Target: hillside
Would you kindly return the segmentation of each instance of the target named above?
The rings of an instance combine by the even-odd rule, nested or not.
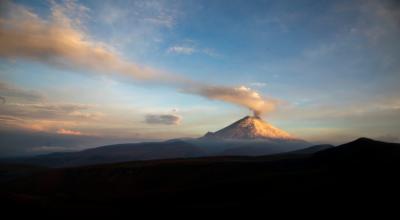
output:
[[[207,210],[216,208],[224,210],[233,209],[249,210],[263,207],[266,211],[281,207],[289,208],[306,206],[319,207],[339,206],[356,204],[368,207],[385,204],[400,195],[398,174],[400,165],[400,145],[374,141],[369,139],[359,139],[350,143],[311,154],[284,154],[260,157],[217,157],[190,159],[145,161],[49,170],[29,177],[20,178],[2,185],[3,202],[10,206],[17,205],[24,208],[35,207],[46,200],[44,208],[64,212],[72,210],[81,212],[104,209],[111,213],[133,210],[140,211],[155,209],[183,210]]]

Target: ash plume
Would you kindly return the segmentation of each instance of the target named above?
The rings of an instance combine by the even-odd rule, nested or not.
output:
[[[263,114],[274,110],[277,103],[277,101],[275,100],[263,98],[259,93],[255,91],[250,88],[244,86],[234,87],[218,86],[200,85],[183,90],[186,92],[199,95],[205,97],[209,99],[222,101],[245,107],[253,112],[254,116],[259,117]]]

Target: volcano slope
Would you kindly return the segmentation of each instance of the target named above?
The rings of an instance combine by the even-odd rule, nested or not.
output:
[[[161,160],[98,165],[71,168],[51,169],[6,181],[1,183],[1,205],[8,211],[17,209],[21,213],[40,214],[47,213],[72,215],[78,213],[93,216],[114,215],[118,213],[133,213],[158,210],[188,210],[202,212],[209,210],[244,211],[254,210],[273,211],[280,209],[291,210],[296,207],[305,210],[323,209],[333,211],[344,207],[353,208],[360,205],[364,208],[393,207],[400,193],[399,184],[400,144],[387,143],[361,138],[349,143],[309,154],[296,152],[260,157],[219,157]]]

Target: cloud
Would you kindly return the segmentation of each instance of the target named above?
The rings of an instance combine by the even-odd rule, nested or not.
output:
[[[99,123],[99,119],[104,117],[104,113],[93,111],[88,105],[74,104],[21,104],[18,103],[14,104],[5,104],[0,109],[0,123],[2,128],[12,128],[25,129],[35,131],[42,131],[54,133],[58,133],[62,132],[65,134],[69,133],[66,127],[74,127],[88,125],[92,125]],[[71,132],[68,134],[79,134]]]
[[[175,25],[177,17],[179,13],[176,8],[177,4],[166,1],[137,1],[131,3],[132,5],[133,11],[130,15],[134,16],[135,20],[139,20],[139,22],[142,22],[147,25],[153,25],[162,27],[171,28]],[[175,7],[170,7],[172,5]]]
[[[381,41],[387,37],[394,34],[393,31],[398,31],[400,27],[400,4],[395,0],[385,0],[381,1],[366,1],[366,3],[359,7],[360,12],[364,14],[364,21],[360,21],[359,26],[354,31],[360,31],[368,37],[372,41],[378,42]]]
[[[24,89],[8,83],[3,81],[0,81],[0,92],[2,103],[5,104],[8,99],[15,100],[17,100],[27,102],[33,102],[42,101],[46,98],[45,97],[39,93],[35,91],[29,90]]]
[[[98,120],[105,116],[105,114],[101,112],[87,112],[77,111],[73,111],[68,114],[70,116],[71,116],[83,119],[96,120]]]
[[[167,52],[170,53],[181,54],[190,55],[194,53],[196,51],[195,48],[190,47],[178,46],[173,46],[169,48],[168,47]]]
[[[203,48],[205,49],[201,49],[201,52],[211,57],[216,58],[220,58],[224,57],[213,49],[211,48]]]
[[[6,115],[0,115],[0,121],[2,126],[0,126],[1,127],[3,127],[7,125],[14,125],[18,123],[22,123],[24,121],[18,117]]]
[[[250,88],[244,86],[234,87],[211,86],[205,85],[186,88],[185,92],[196,94],[203,96],[210,99],[223,101],[245,107],[253,111],[253,112],[256,117],[274,110],[278,102],[275,100],[262,98],[260,94]]]
[[[26,129],[36,131],[43,131],[56,133],[62,129],[66,131],[65,127],[97,121],[105,115],[102,112],[94,111],[95,106],[85,104],[63,103],[49,103],[39,92],[32,90],[28,90],[0,81],[0,91],[3,96],[4,94],[4,101],[0,108],[0,128],[16,129]]]
[[[156,124],[173,125],[178,125],[181,121],[181,116],[180,116],[173,114],[149,114],[145,116],[145,122],[149,124]]]
[[[79,131],[76,131],[62,128],[58,130],[57,131],[56,133],[58,134],[69,135],[81,135],[83,134]]]
[[[57,118],[84,119],[96,119],[102,116],[102,113],[94,112],[81,112],[84,111],[88,111],[93,106],[81,104],[68,104],[60,103],[62,104],[39,103],[7,103],[0,108],[0,115],[6,115],[20,117],[24,118],[39,119],[53,119]]]
[[[252,86],[257,87],[265,87],[267,84],[264,82],[253,82],[249,84]]]
[[[142,80],[150,79],[162,81],[163,76],[158,71],[129,62],[124,59],[107,45],[92,39],[86,34],[80,26],[80,22],[79,18],[71,19],[65,11],[72,11],[76,8],[81,8],[74,4],[59,5],[54,2],[51,10],[51,14],[48,20],[44,20],[36,14],[21,6],[8,2],[2,4],[6,13],[0,20],[0,56],[7,58],[23,58],[42,62],[60,67],[74,69],[81,69],[104,73],[116,73]]]
[[[204,85],[189,79],[147,67],[143,67],[126,60],[106,44],[91,39],[83,30],[80,19],[88,9],[72,1],[63,5],[52,3],[51,13],[48,19],[43,19],[33,12],[22,6],[7,2],[3,4],[4,15],[0,19],[0,57],[29,59],[58,67],[88,70],[95,73],[116,74],[139,80],[167,85],[179,88],[184,92],[239,105],[251,109],[257,115],[273,110],[276,103],[270,100],[265,100],[256,92],[246,87],[232,87]],[[194,48],[174,46],[170,51],[189,54],[198,51]],[[40,112],[47,112],[52,113],[61,109],[53,110],[47,106],[43,109],[39,106],[30,106],[29,110],[36,109]],[[195,89],[185,89],[188,85],[195,85]],[[204,53],[210,54],[211,49],[206,49]],[[24,112],[24,109],[18,108],[19,112]],[[76,16],[71,19],[71,13]],[[30,110],[29,114],[36,113]]]
[[[196,53],[200,54],[204,54],[208,56],[216,58],[220,58],[222,56],[221,55],[217,53],[214,49],[210,48],[200,48],[196,46],[195,47],[195,42],[191,40],[186,40],[183,45],[176,45],[172,46],[167,49],[167,53],[173,54],[186,55],[191,55]]]

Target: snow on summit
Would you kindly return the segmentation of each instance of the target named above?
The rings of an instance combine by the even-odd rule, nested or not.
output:
[[[271,125],[263,120],[259,117],[255,116],[247,116],[218,131],[213,133],[209,131],[205,136],[205,138],[230,139],[270,139],[291,140],[297,140],[297,138],[282,130]]]

